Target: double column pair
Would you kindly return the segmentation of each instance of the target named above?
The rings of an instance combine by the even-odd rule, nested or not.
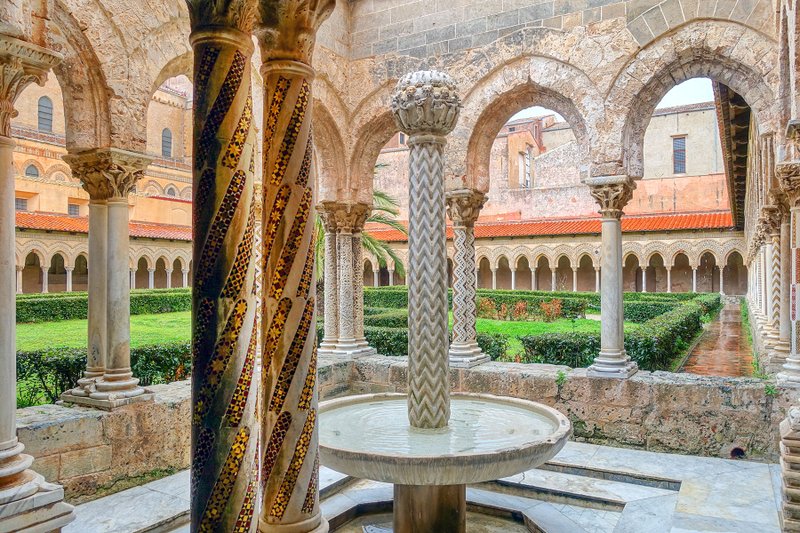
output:
[[[140,386],[131,369],[130,348],[129,217],[128,197],[152,159],[141,154],[113,148],[101,148],[72,153],[63,157],[90,196],[89,217],[88,290],[89,294],[87,368],[77,387],[62,394],[61,399],[66,402],[95,407],[108,410],[134,402],[151,400],[153,395]]]
[[[366,204],[325,201],[317,205],[317,212],[322,220],[325,229],[324,256],[324,337],[320,345],[320,354],[342,356],[356,358],[377,354],[376,350],[368,345],[365,337],[363,299],[363,261],[362,230],[372,208]]]

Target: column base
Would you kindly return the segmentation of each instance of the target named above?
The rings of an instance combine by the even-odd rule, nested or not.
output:
[[[790,346],[788,342],[779,339],[771,349],[770,352],[770,365],[777,365],[781,366],[785,364],[791,352]]]
[[[63,487],[45,481],[43,476],[31,471],[25,471],[32,475],[36,490],[32,495],[0,505],[0,531],[6,532],[43,533],[57,531],[75,520],[74,507],[64,502]]]
[[[623,379],[628,378],[638,372],[638,365],[628,357],[624,350],[616,352],[601,352],[592,365],[587,368],[587,377],[597,377]]]
[[[784,366],[783,370],[776,375],[776,379],[778,386],[788,388],[800,388],[800,367],[795,363],[791,363],[787,362]]]
[[[356,359],[374,355],[377,355],[377,350],[365,343],[364,345],[353,339],[338,342],[333,349],[323,350],[322,354],[337,357],[351,359]]]
[[[74,395],[71,390],[61,394],[59,404],[71,404],[99,409],[109,411],[131,404],[136,403],[150,402],[154,400],[154,393],[147,389],[137,386],[134,390],[120,391],[112,393],[101,393],[93,392],[87,396]]]
[[[306,520],[299,522],[284,524],[271,524],[266,522],[260,518],[258,525],[258,532],[281,533],[329,533],[329,525],[327,521],[320,512],[318,515]]]
[[[471,368],[484,363],[492,361],[490,357],[482,352],[477,343],[459,344],[450,344],[449,354],[449,364],[451,368]]]

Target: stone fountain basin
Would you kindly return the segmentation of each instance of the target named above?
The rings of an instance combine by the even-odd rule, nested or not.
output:
[[[420,430],[411,428],[407,416],[407,398],[405,394],[383,393],[353,396],[326,401],[320,404],[320,461],[329,468],[355,477],[402,485],[458,485],[484,482],[514,475],[540,465],[554,456],[562,449],[571,434],[571,424],[565,416],[550,407],[530,401],[484,394],[452,394],[450,425],[444,430]]]

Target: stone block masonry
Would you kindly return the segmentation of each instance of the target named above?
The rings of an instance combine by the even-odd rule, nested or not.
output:
[[[571,418],[575,429],[574,440],[666,452],[707,456],[730,457],[732,448],[743,448],[749,459],[775,461],[778,455],[778,425],[789,405],[789,394],[780,388],[775,396],[766,395],[763,381],[746,378],[716,378],[658,372],[641,371],[627,380],[588,378],[585,370],[548,365],[532,365],[490,362],[471,369],[454,369],[449,372],[453,391],[489,393],[538,401],[556,408]],[[47,480],[63,484],[69,502],[83,502],[139,484],[146,480],[190,467],[190,383],[186,381],[154,386],[155,402],[131,405],[113,412],[55,405],[38,406],[18,410],[18,436]],[[358,393],[407,390],[407,358],[374,356],[355,361],[319,358],[319,391],[322,399]],[[561,370],[567,378],[560,387],[556,381]]]

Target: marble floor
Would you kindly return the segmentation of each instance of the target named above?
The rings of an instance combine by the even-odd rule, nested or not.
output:
[[[725,459],[705,458],[624,449],[570,442],[555,458],[539,468],[505,479],[469,487],[467,497],[472,520],[469,531],[473,533],[540,531],[547,533],[692,533],[699,532],[779,533],[780,478],[778,465]],[[188,532],[188,472],[181,473],[78,506],[76,521],[64,529],[64,533],[133,533]],[[367,525],[375,526],[374,531],[385,530],[390,517],[392,486],[383,483],[352,479],[323,467],[320,472],[321,506],[334,531],[352,533]]]

